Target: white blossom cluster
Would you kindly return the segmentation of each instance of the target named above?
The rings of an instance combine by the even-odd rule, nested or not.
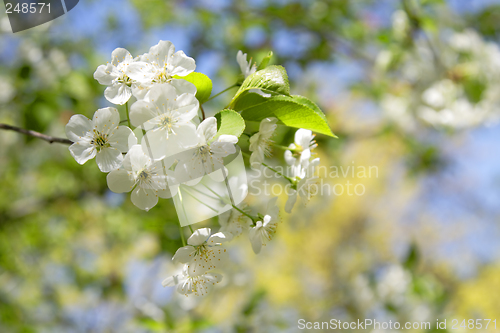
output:
[[[126,119],[121,119],[119,111],[112,107],[103,108],[96,111],[91,120],[82,115],[73,115],[66,126],[67,137],[74,143],[68,148],[79,165],[95,158],[100,171],[107,173],[107,183],[110,190],[117,193],[131,192],[131,201],[136,207],[147,211],[155,206],[160,198],[172,198],[178,194],[180,184],[194,185],[204,175],[224,167],[223,158],[236,152],[237,136],[218,133],[216,117],[197,118],[200,104],[196,96],[197,90],[196,85],[182,78],[196,70],[195,61],[180,50],[176,52],[173,44],[168,41],[161,41],[145,54],[134,58],[127,50],[120,48],[112,52],[111,62],[97,68],[93,78],[106,87],[104,95],[109,102],[118,105],[126,105]],[[209,227],[194,230],[184,246],[178,249],[172,259],[174,263],[182,267],[179,272],[163,281],[163,286],[174,286],[182,294],[204,295],[223,278],[219,271],[229,259],[226,243],[245,233],[248,237],[253,251],[257,254],[274,237],[279,219],[279,210],[276,197],[268,201],[267,208],[255,215],[242,203],[219,215],[220,230],[214,233]],[[319,158],[312,159],[312,151],[317,145],[311,130],[299,129],[295,135],[295,142],[286,147],[285,160],[290,167],[290,176],[284,176],[291,184],[293,190],[286,204],[286,211],[290,213],[299,195],[308,200],[310,195],[308,188],[316,179],[314,168],[319,164]],[[259,131],[249,137],[250,163],[253,168],[269,167],[264,161],[270,154],[273,143],[271,139],[277,126],[278,118],[266,118],[260,124]],[[254,74],[257,68],[240,50],[236,59],[245,77]],[[128,101],[134,99],[129,112]],[[175,159],[167,158],[175,155]]]
[[[386,77],[388,71],[397,70],[399,79],[382,98],[381,106],[387,117],[405,130],[417,131],[419,124],[427,124],[437,128],[463,129],[496,122],[500,117],[500,100],[497,92],[500,87],[500,48],[496,43],[484,40],[476,31],[468,29],[461,32],[453,32],[433,37],[425,36],[414,40],[414,47],[396,51],[387,49],[380,52],[376,62],[376,72]],[[403,40],[409,32],[409,21],[404,11],[396,11],[393,17],[393,30],[396,40]]]

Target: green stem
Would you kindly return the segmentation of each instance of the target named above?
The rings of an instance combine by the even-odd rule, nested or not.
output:
[[[217,97],[227,91],[233,88],[238,86],[238,84],[235,84],[227,88],[213,96],[209,98],[209,99],[205,101],[205,103]]]
[[[274,147],[284,150],[289,150],[293,152],[297,151],[298,152],[302,151],[301,150],[296,148],[292,148],[276,144],[273,144],[273,148]]]
[[[236,206],[234,205],[232,205],[232,207],[244,215],[250,218],[254,224],[257,222],[258,218],[254,218],[256,217],[250,215],[246,213],[242,210]]]
[[[274,172],[280,176],[286,179],[292,184],[296,183],[295,182],[293,179],[285,175],[278,171],[266,164],[267,163],[262,162],[261,164]],[[250,157],[251,155],[247,153],[242,151],[242,154],[245,156]]]
[[[193,229],[191,225],[189,225],[189,227],[192,233],[194,233]]]
[[[128,101],[127,101],[125,105],[126,113],[128,124],[128,125],[131,129],[132,127],[130,120],[129,112]]]
[[[250,218],[254,223],[258,220],[257,218],[246,213],[235,205],[231,204],[232,207],[237,210],[241,213]],[[213,193],[220,199],[224,202],[224,198],[222,197],[214,191],[205,185],[206,188]],[[199,192],[203,194],[204,194],[210,198],[214,199],[216,198],[211,197],[206,194],[202,192]]]
[[[180,219],[179,222],[179,226],[180,234],[183,246],[186,246],[186,242],[182,227],[180,223]],[[182,205],[182,196],[180,192],[181,191],[178,191],[179,199],[181,202]]]
[[[179,228],[181,239],[183,246],[186,246],[186,242],[182,227],[179,223]]]
[[[292,184],[296,183],[295,182],[294,180],[278,171],[266,164],[267,163],[262,162],[262,165],[266,167],[274,172],[279,175],[286,179]]]

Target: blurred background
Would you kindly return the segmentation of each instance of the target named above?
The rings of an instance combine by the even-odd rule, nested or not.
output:
[[[93,162],[78,166],[65,145],[51,143],[0,130],[0,332],[296,332],[299,318],[311,321],[374,319],[381,321],[423,321],[477,319],[497,319],[500,330],[500,123],[500,0],[472,0],[288,0],[112,0],[102,1],[82,0],[72,11],[50,23],[13,35],[4,12],[0,16],[0,122],[63,137],[65,125],[74,112],[91,117],[96,109],[110,105],[103,97],[104,88],[92,78],[97,65],[108,62],[113,49],[124,46],[135,56],[146,52],[160,40],[169,40],[197,61],[197,70],[212,77],[215,93],[233,84],[239,71],[235,53],[241,49],[258,62],[271,49],[274,53],[272,63],[284,65],[290,77],[292,93],[306,95],[324,109],[337,140],[318,135],[316,152],[325,167],[375,166],[378,172],[368,177],[340,173],[338,177],[322,176],[328,185],[363,184],[364,195],[321,195],[289,215],[284,212],[275,238],[257,257],[244,237],[230,246],[232,264],[224,272],[222,285],[203,298],[186,297],[161,286],[161,281],[175,271],[170,257],[181,244],[173,201],[163,200],[147,214],[133,206],[129,197],[108,191],[105,176]],[[231,96],[226,94],[206,104],[209,116],[222,109]],[[281,128],[274,141],[293,142],[293,132]],[[276,150],[272,164],[283,163],[282,152]],[[216,219],[195,226],[219,227]],[[283,193],[278,202],[282,208],[287,198]],[[256,204],[261,198],[249,197]]]

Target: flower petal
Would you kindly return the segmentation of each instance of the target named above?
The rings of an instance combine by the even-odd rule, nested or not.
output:
[[[141,145],[133,145],[130,149],[124,159],[123,164],[124,168],[130,171],[137,172],[149,165],[150,165],[151,161],[149,157],[145,155],[142,149]]]
[[[130,113],[130,119],[133,126],[138,127],[144,124],[148,121],[157,117],[156,108],[152,102],[142,100],[136,102],[131,106]]]
[[[196,251],[196,248],[192,246],[185,246],[180,248],[179,248],[174,255],[172,259],[174,263],[186,263],[190,262],[194,259]]]
[[[109,172],[118,168],[121,166],[123,160],[123,156],[120,150],[116,149],[112,147],[103,148],[97,153],[96,157],[96,161],[99,168],[102,172]]]
[[[189,238],[187,242],[189,245],[196,246],[203,244],[209,237],[211,233],[211,229],[209,228],[202,228],[195,230],[195,231]]]
[[[173,56],[170,62],[171,68],[170,74],[172,75],[185,76],[189,74],[195,70],[196,66],[194,58],[189,57],[182,51],[177,51]]]
[[[184,282],[185,279],[183,279],[182,275],[178,274],[180,275],[176,275],[169,277],[162,281],[162,286],[165,287],[172,287],[178,285],[183,282]]]
[[[175,111],[176,117],[180,120],[178,121],[187,122],[193,119],[197,114],[199,107],[199,102],[193,94],[182,94],[176,98],[176,104]]]
[[[129,51],[123,48],[116,48],[112,53],[111,55],[112,59],[111,63],[115,66],[118,66],[118,64],[125,61],[125,62],[129,62],[133,61],[133,57],[131,55]]]
[[[132,191],[131,197],[132,203],[139,208],[146,211],[150,210],[153,207],[158,203],[158,198],[153,190],[144,189],[138,186]]]
[[[117,70],[112,64],[108,63],[108,64],[99,66],[94,73],[94,79],[95,79],[102,85],[111,85],[113,80],[117,78],[119,74]]]
[[[161,40],[157,45],[151,47],[147,56],[149,61],[156,64],[160,67],[164,67],[165,64],[170,63],[170,61],[173,56],[175,51],[175,47],[173,43],[169,41],[165,41]]]
[[[94,113],[93,120],[92,119],[94,129],[101,133],[107,133],[118,126],[120,122],[120,118],[118,110],[116,108],[109,107],[103,108],[98,110]]]
[[[133,176],[127,171],[123,169],[119,169],[112,171],[106,176],[108,188],[113,192],[118,193],[123,193],[130,192],[135,184]]]
[[[134,133],[129,127],[125,126],[120,126],[113,130],[110,134],[108,140],[109,144],[113,147],[119,150],[124,153],[128,151],[130,147],[137,144],[137,139]]]
[[[215,117],[208,117],[202,122],[198,125],[197,132],[198,136],[199,136],[207,142],[209,141],[216,135],[217,131],[217,122]]]
[[[105,98],[110,102],[114,104],[121,105],[125,104],[130,98],[132,94],[131,89],[132,88],[128,87],[125,83],[119,83],[117,82],[107,87],[104,93]]]
[[[248,69],[247,55],[246,53],[244,54],[240,49],[237,54],[237,62],[239,65],[242,73],[245,75]]]
[[[227,236],[223,233],[222,232],[218,232],[216,233],[211,235],[208,240],[207,243],[208,244],[220,244],[228,241],[229,240]]]
[[[149,91],[147,95],[147,100],[154,102],[156,106],[160,106],[164,104],[166,105],[174,103],[178,95],[175,87],[167,83],[162,84],[155,84]]]
[[[162,129],[156,129],[147,132],[141,143],[144,153],[151,158],[157,160],[165,158],[181,152],[185,149],[184,145],[190,143],[192,146],[198,142],[194,141],[197,139],[194,130],[185,132],[186,133],[191,133],[191,136],[178,135],[180,134],[174,135],[171,133],[167,138],[167,131]],[[179,128],[179,132],[185,133],[184,132],[185,125],[181,128]]]
[[[293,157],[293,153],[289,150],[286,150],[284,154],[284,158],[287,164],[292,166],[296,164],[296,159],[297,158]]]
[[[150,83],[154,79],[157,74],[157,69],[154,65],[147,62],[139,61],[140,62],[135,62],[128,65],[125,71],[126,75],[132,79],[140,83]]]
[[[171,79],[170,83],[176,90],[178,95],[180,95],[186,93],[194,95],[196,94],[197,90],[196,86],[192,83],[183,79]]]
[[[259,131],[266,139],[270,137],[274,132],[277,127],[276,122],[277,124],[278,119],[274,117],[270,117],[262,120],[260,124]]]
[[[217,155],[217,157],[223,157],[227,156],[236,152],[235,142],[217,141],[215,142],[214,142],[210,145],[210,149],[213,155]],[[226,135],[226,137],[231,137],[230,135]]]
[[[82,143],[77,142],[70,146],[69,149],[71,154],[78,163],[82,165],[89,160],[95,157],[96,153],[96,148],[92,145],[89,144],[91,143],[81,142]]]
[[[72,116],[69,121],[65,128],[66,134],[69,139],[74,142],[80,142],[85,137],[87,133],[91,131],[93,126],[92,121],[82,115],[78,114]]]
[[[238,138],[236,136],[232,135],[220,135],[217,140],[217,142],[225,142],[235,144],[238,142]]]
[[[254,253],[257,254],[261,251],[262,245],[262,241],[261,239],[259,227],[251,227],[249,231],[249,237]]]
[[[295,136],[295,144],[302,146],[303,150],[309,148],[310,143],[313,139],[313,135],[311,130],[301,129],[300,129],[296,131]]]

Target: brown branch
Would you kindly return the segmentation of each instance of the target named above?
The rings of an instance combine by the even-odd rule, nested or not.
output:
[[[200,107],[202,115],[202,120],[205,120],[205,113],[203,108],[201,104]]]
[[[6,130],[10,130],[30,136],[40,139],[44,140],[50,143],[55,143],[53,142],[70,145],[74,143],[68,139],[49,136],[35,131],[25,129],[9,125],[0,123],[0,129]]]

